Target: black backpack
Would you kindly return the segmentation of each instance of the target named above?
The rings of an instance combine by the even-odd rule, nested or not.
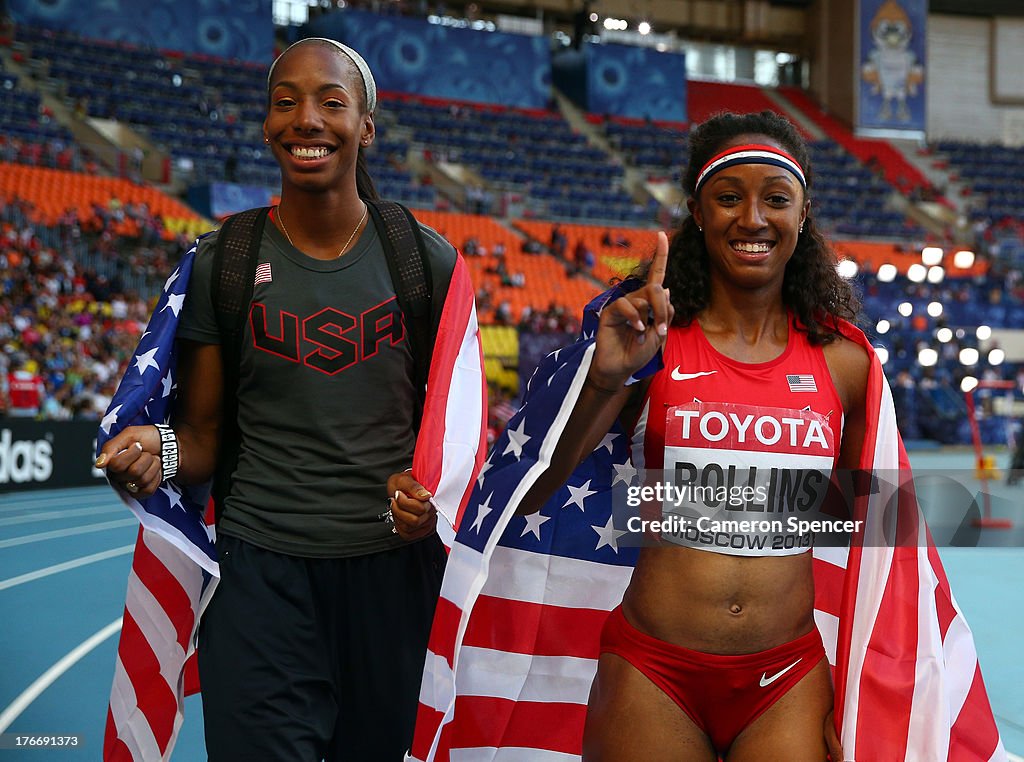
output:
[[[230,486],[230,478],[237,464],[240,445],[240,434],[237,423],[237,400],[242,338],[253,293],[258,254],[264,228],[271,208],[263,207],[242,212],[227,218],[221,226],[214,252],[211,292],[220,334],[224,376],[223,429],[213,488],[216,517],[218,521]],[[413,423],[418,430],[422,413],[436,327],[432,318],[433,284],[422,233],[417,222],[408,209],[394,202],[379,200],[366,200],[369,212],[381,237],[386,260],[403,317],[413,359],[417,397]]]

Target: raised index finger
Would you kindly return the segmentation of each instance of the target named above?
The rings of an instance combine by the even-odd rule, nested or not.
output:
[[[657,235],[656,251],[648,275],[647,281],[648,285],[662,285],[667,267],[668,253],[668,241],[667,236],[664,231],[659,231]]]

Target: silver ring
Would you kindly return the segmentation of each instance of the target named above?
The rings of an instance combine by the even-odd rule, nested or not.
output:
[[[125,484],[126,490],[132,493],[136,493],[139,491],[139,487],[134,481],[130,481]]]

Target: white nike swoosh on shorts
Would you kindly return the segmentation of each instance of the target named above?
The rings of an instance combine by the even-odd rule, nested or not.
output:
[[[773,675],[769,678],[764,672],[759,682],[760,687],[766,687],[781,677],[790,670],[799,664],[803,659],[801,658]]]
[[[710,375],[717,373],[717,370],[692,373],[681,373],[678,365],[671,373],[672,380],[682,381]]]

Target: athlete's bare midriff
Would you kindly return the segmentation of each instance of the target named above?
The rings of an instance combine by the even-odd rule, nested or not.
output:
[[[733,556],[677,546],[642,549],[622,604],[626,619],[643,632],[667,642],[705,653],[722,654],[755,653],[789,642],[808,632],[813,625],[814,587],[812,573],[812,554],[768,557]]]

